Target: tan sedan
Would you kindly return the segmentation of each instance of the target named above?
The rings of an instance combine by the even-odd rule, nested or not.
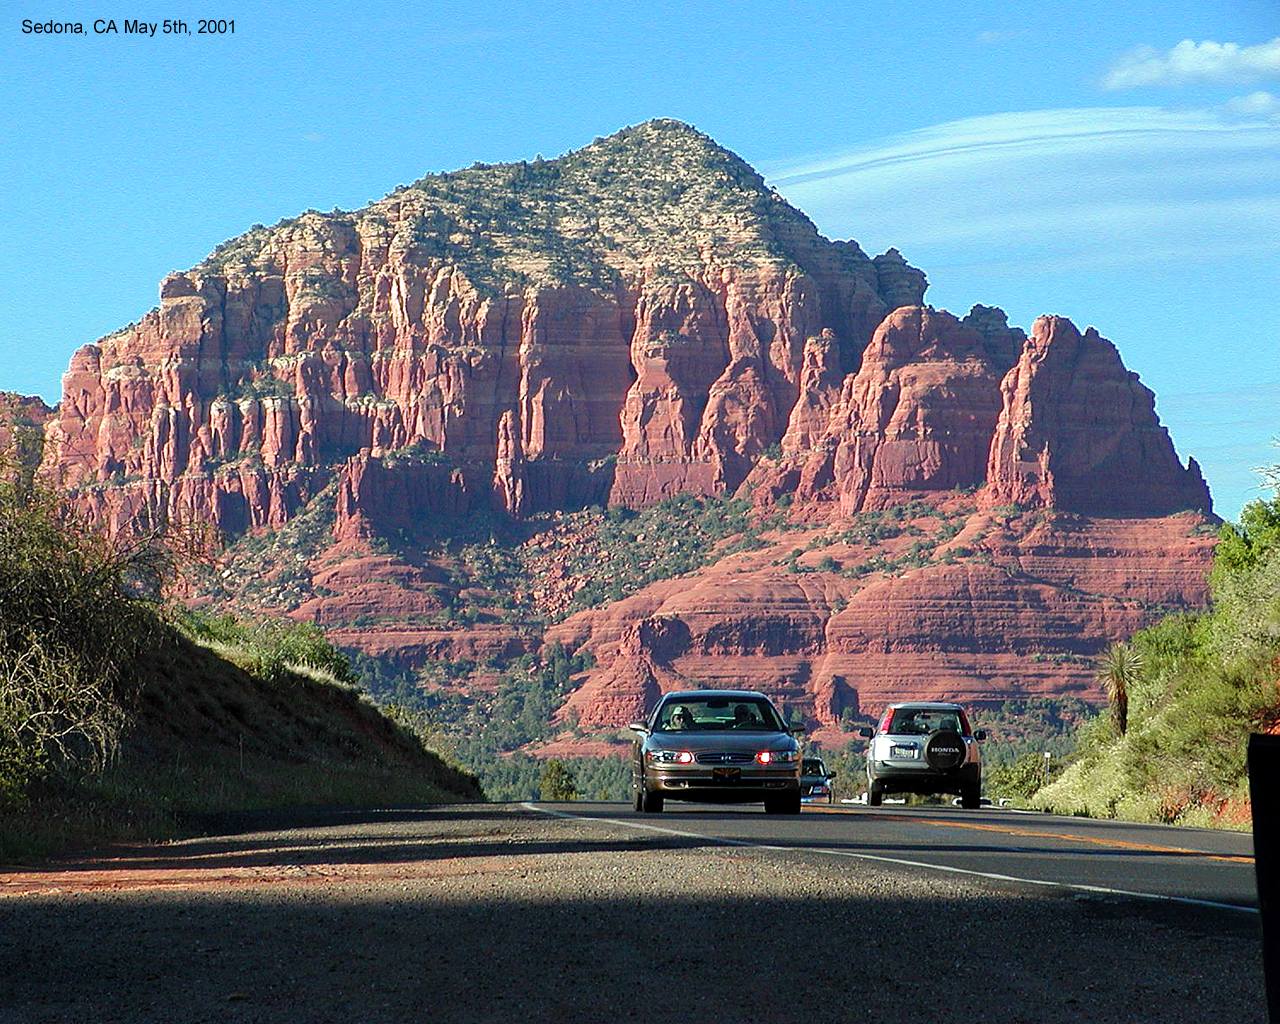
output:
[[[633,753],[632,787],[636,811],[661,812],[666,799],[717,803],[761,801],[768,813],[796,814],[800,811],[801,728],[789,728],[773,703],[764,695],[750,691],[722,690],[693,690],[665,694],[646,720],[629,726],[637,735]]]

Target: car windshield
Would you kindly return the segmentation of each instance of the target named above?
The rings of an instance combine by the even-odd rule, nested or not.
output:
[[[824,776],[826,773],[825,764],[819,759],[804,759],[802,765],[802,774],[807,775]]]
[[[723,730],[784,732],[784,727],[770,704],[763,699],[745,698],[694,698],[672,699],[663,704],[657,716],[656,731],[702,731]]]
[[[900,708],[895,710],[888,732],[895,735],[927,735],[936,731],[947,731],[958,732],[962,731],[959,715],[954,710],[948,709],[912,708]]]

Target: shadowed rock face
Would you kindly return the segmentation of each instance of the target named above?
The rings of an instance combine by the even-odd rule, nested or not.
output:
[[[981,335],[944,311],[912,306],[897,309],[880,324],[863,355],[859,371],[846,379],[839,397],[834,403],[826,432],[803,467],[798,493],[802,500],[836,500],[845,514],[897,504],[923,492],[978,486],[984,481],[988,449],[999,411],[999,366],[992,362]]]
[[[495,509],[517,518],[597,504],[643,507],[680,493],[748,496],[765,509],[793,496],[797,518],[837,525],[852,515],[975,489],[978,518],[1011,506],[1118,519],[1074,528],[1024,525],[998,550],[988,534],[947,561],[851,583],[837,572],[797,577],[777,568],[789,555],[783,536],[771,564],[662,583],[555,627],[569,648],[588,642],[600,662],[569,703],[584,725],[625,725],[661,689],[698,681],[753,684],[805,705],[820,724],[907,687],[913,695],[1089,692],[1094,683],[1079,661],[1045,661],[1033,633],[1047,620],[1062,637],[1059,655],[1081,659],[1148,619],[1148,608],[1199,602],[1211,544],[1195,532],[1205,519],[1152,519],[1187,509],[1210,513],[1210,497],[1194,461],[1183,468],[1144,388],[1107,340],[1053,316],[1039,319],[1028,338],[996,308],[975,306],[964,319],[922,305],[927,279],[893,250],[871,259],[853,242],[830,242],[739,159],[686,125],[663,120],[630,128],[556,160],[473,168],[422,179],[357,212],[310,213],[229,241],[198,266],[164,279],[158,309],[73,355],[57,410],[35,410],[45,427],[43,472],[111,531],[170,518],[211,521],[227,534],[284,529],[308,507],[332,511],[333,556],[316,574],[326,591],[286,609],[323,622],[342,642],[414,660],[503,657],[538,647],[533,627],[426,628],[413,622],[447,603],[430,571],[369,561],[359,545]],[[1123,581],[1157,554],[1176,570],[1155,593],[1133,596]],[[1093,604],[1080,598],[1084,575],[1104,580]],[[354,622],[371,622],[402,613],[399,633]]]
[[[0,392],[0,475],[22,472],[31,472],[41,459],[41,442],[44,426],[55,412],[38,397],[21,395],[10,392]]]

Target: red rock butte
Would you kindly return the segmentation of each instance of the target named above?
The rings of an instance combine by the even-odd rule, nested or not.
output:
[[[501,630],[397,641],[396,630],[355,624],[356,616],[396,618],[406,638],[425,607],[340,566],[368,563],[368,541],[492,509],[516,519],[601,505],[642,508],[679,494],[749,498],[760,511],[787,506],[793,529],[822,523],[814,552],[856,517],[919,502],[952,512],[958,534],[939,540],[926,564],[883,567],[884,554],[844,544],[846,558],[880,558],[866,575],[779,569],[776,555],[793,547],[785,529],[765,535],[765,551],[723,560],[559,622],[547,635],[596,654],[562,712],[601,729],[623,724],[664,688],[696,682],[759,686],[801,706],[813,721],[832,728],[847,708],[863,714],[895,696],[950,696],[981,701],[1021,695],[1098,695],[1086,659],[1165,609],[1200,604],[1212,546],[1210,494],[1193,459],[1183,466],[1145,388],[1109,341],[1060,317],[1040,317],[1026,336],[997,309],[977,305],[962,319],[922,304],[927,280],[894,249],[870,259],[854,242],[830,241],[740,159],[681,122],[652,120],[554,160],[480,166],[421,179],[356,212],[309,213],[247,232],[161,284],[159,306],[131,325],[74,353],[56,410],[34,411],[45,432],[42,472],[108,530],[176,518],[212,521],[230,540],[277,531],[320,502],[333,514],[325,593],[284,609],[321,620],[347,644],[408,659],[538,648]]]

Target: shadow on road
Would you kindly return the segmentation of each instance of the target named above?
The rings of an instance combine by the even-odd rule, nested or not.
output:
[[[996,1022],[1135,1021],[1256,1021],[1262,992],[1254,939],[1230,934],[1203,935],[1094,905],[1003,896],[959,895],[943,884],[907,892],[877,882],[857,887],[832,881],[814,890],[815,872],[752,874],[748,860],[662,859],[659,846],[641,871],[610,861],[588,873],[538,874],[536,883],[482,875],[328,894],[280,887],[255,892],[126,894],[0,902],[0,1020],[344,1022],[429,1020],[437,1024],[491,1021],[696,1021],[825,1022],[933,1017],[922,1009],[927,992],[944,992],[948,1018]],[[561,844],[545,843],[534,858],[558,858]]]

